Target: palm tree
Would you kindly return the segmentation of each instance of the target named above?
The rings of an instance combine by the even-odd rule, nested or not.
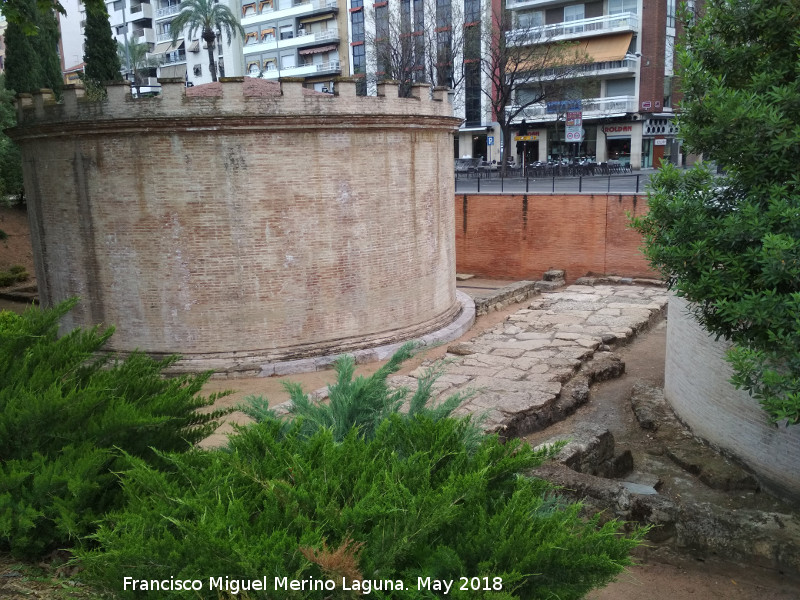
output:
[[[244,31],[233,12],[226,6],[218,3],[218,0],[183,0],[179,6],[180,11],[176,18],[171,22],[172,43],[175,47],[178,39],[185,28],[189,27],[188,36],[191,37],[197,30],[201,30],[201,37],[207,44],[209,63],[209,68],[213,81],[217,82],[217,71],[213,53],[216,36],[216,31],[223,32],[227,35],[227,41],[230,46],[232,38],[238,35],[244,37]]]
[[[118,53],[121,63],[133,76],[133,83],[136,89],[137,97],[141,97],[141,85],[148,72],[161,65],[163,61],[160,57],[149,54],[150,49],[149,44],[142,42],[138,42],[132,34],[126,45],[118,41]]]

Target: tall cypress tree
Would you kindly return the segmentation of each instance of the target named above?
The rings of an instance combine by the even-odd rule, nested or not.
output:
[[[84,58],[85,66],[85,72],[87,79],[101,82],[122,80],[121,66],[117,51],[117,42],[112,36],[108,13],[104,5],[98,6],[92,6],[86,5],[86,22],[85,33],[86,41]]]

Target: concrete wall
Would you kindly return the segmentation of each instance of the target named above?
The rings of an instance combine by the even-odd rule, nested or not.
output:
[[[455,293],[452,133],[458,121],[449,116],[448,103],[424,98],[399,99],[390,85],[382,98],[357,98],[352,82],[340,83],[340,98],[301,89],[299,82],[275,83],[239,80],[194,87],[185,98],[182,85],[166,84],[164,98],[130,100],[111,87],[109,100],[95,105],[69,96],[63,105],[50,105],[48,96],[35,96],[13,135],[21,143],[41,298],[47,306],[77,294],[83,300],[66,322],[69,327],[101,323],[118,327],[110,346],[123,352],[138,348],[151,353],[180,353],[199,367],[245,370],[260,362],[312,356],[416,337],[450,323],[460,310]]]
[[[589,273],[639,277],[657,277],[640,252],[641,236],[628,227],[628,214],[639,215],[647,210],[646,197],[631,195],[514,195],[460,194],[455,197],[457,271],[486,277],[537,280],[550,268],[565,269],[568,283]]]
[[[676,413],[697,435],[737,457],[752,469],[765,487],[795,501],[800,500],[800,426],[788,427],[772,425],[758,403],[745,392],[737,390],[728,382],[733,371],[724,359],[726,345],[707,334],[687,312],[687,303],[682,298],[672,297],[669,306],[665,384],[665,396]]]

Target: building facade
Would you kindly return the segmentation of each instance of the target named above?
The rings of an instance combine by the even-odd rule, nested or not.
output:
[[[333,92],[335,77],[349,74],[347,53],[339,50],[343,40],[341,32],[346,32],[345,17],[340,12],[337,0],[239,0],[238,6],[245,35],[242,41],[243,71],[245,75],[275,80],[282,77],[300,77],[305,79],[306,86],[320,92]]]
[[[528,126],[528,143],[524,145],[526,162],[586,158],[598,162],[617,161],[634,169],[657,167],[664,161],[677,163],[681,161],[674,110],[673,77],[676,30],[676,0],[598,0],[589,3],[559,0],[506,0],[506,7],[513,12],[517,26],[534,34],[527,38],[541,44],[571,43],[581,51],[585,64],[574,65],[570,72],[578,93],[569,98],[555,99],[527,106],[514,121],[519,125],[524,118]],[[524,106],[526,90],[522,85],[517,91],[517,102]]]
[[[179,0],[114,0],[106,3],[112,35],[124,47],[131,38],[138,42],[148,44],[151,56],[160,64],[147,70],[141,86],[142,93],[158,91],[157,78],[178,77],[193,85],[211,82],[207,49],[197,30],[189,37],[187,31],[181,32],[176,45],[172,44],[171,22],[179,12]],[[77,0],[65,0],[64,5],[68,14],[60,16],[62,67],[66,77],[77,70],[81,70],[85,45],[85,6]],[[226,39],[219,38],[214,51],[218,76],[242,76],[242,40],[235,36],[229,45]],[[133,79],[133,67],[130,63],[130,55],[123,52],[122,61],[123,76],[129,80]]]
[[[394,62],[395,72],[398,68],[412,71],[409,81],[453,88],[453,111],[455,117],[463,120],[455,139],[454,156],[489,156],[491,149],[487,144],[496,124],[492,116],[488,93],[492,84],[483,72],[477,54],[489,39],[486,31],[487,16],[500,7],[500,0],[347,0],[349,55],[353,76],[362,79],[362,91],[372,95],[381,77],[398,78],[387,62]],[[381,50],[385,40],[390,40],[391,49]]]

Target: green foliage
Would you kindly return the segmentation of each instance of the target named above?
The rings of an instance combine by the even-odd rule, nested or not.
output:
[[[101,83],[122,80],[120,61],[117,52],[117,43],[112,35],[108,13],[104,4],[102,7],[91,8],[87,6],[85,33],[86,40],[84,58],[86,79]]]
[[[5,67],[7,88],[19,93],[29,93],[44,88],[52,89],[59,97],[63,83],[58,53],[59,29],[55,16],[52,12],[39,10],[36,0],[19,0],[16,7],[24,14],[25,22],[33,24],[34,29],[31,30],[13,21],[9,22],[5,35],[6,53]]]
[[[325,403],[318,403],[305,394],[298,384],[287,382],[283,385],[290,395],[291,405],[289,412],[294,418],[299,420],[302,433],[309,437],[324,427],[331,431],[336,441],[340,441],[356,426],[364,437],[371,439],[382,422],[392,414],[398,414],[403,406],[407,404],[406,411],[402,413],[402,418],[411,418],[424,414],[436,420],[448,417],[467,398],[469,394],[456,393],[434,408],[428,408],[433,385],[445,366],[443,362],[427,370],[419,380],[415,393],[409,398],[409,390],[405,388],[390,389],[387,383],[387,377],[398,370],[403,362],[413,355],[414,345],[410,342],[397,351],[389,361],[370,377],[354,377],[355,363],[352,356],[345,356],[334,364],[338,379],[329,388],[329,400]],[[275,417],[262,397],[248,397],[248,403],[240,409],[257,421]],[[465,440],[470,446],[477,442],[481,434],[477,426],[465,429]]]
[[[703,15],[687,27],[686,41],[679,54],[682,67],[681,133],[688,148],[718,162],[729,174],[723,181],[715,181],[707,171],[695,170],[684,174],[667,167],[651,180],[649,215],[633,222],[644,235],[646,256],[667,277],[672,288],[693,303],[695,316],[707,330],[734,343],[728,358],[735,372],[732,382],[757,397],[773,420],[800,424],[800,250],[800,127],[796,124],[800,102],[800,14],[793,3],[780,0],[708,0]]]
[[[2,131],[7,128],[14,127],[17,121],[13,100],[15,92],[6,88],[6,74],[0,74],[0,205],[4,205],[7,198],[12,197],[17,201],[21,200],[23,196],[22,161],[19,147],[7,136]]]
[[[29,276],[24,267],[17,265],[11,267],[6,271],[0,271],[0,287],[11,286],[9,285],[27,280]],[[1,235],[0,239],[2,239]]]
[[[337,442],[331,429],[319,428],[308,437],[301,419],[288,428],[270,417],[237,432],[226,450],[162,455],[171,468],[160,471],[133,457],[123,480],[127,509],[107,517],[94,537],[98,548],[80,553],[88,578],[124,598],[137,598],[136,592],[122,590],[121,573],[136,579],[203,579],[202,592],[170,592],[176,598],[218,598],[218,591],[209,589],[209,576],[268,580],[267,592],[250,592],[248,598],[351,598],[351,591],[273,591],[274,577],[335,579],[340,587],[341,576],[403,580],[410,590],[372,593],[371,598],[434,598],[442,595],[416,589],[417,576],[457,580],[462,576],[502,578],[503,591],[451,591],[448,597],[468,599],[581,598],[590,588],[608,582],[625,565],[638,537],[619,535],[619,523],[581,519],[578,505],[562,505],[544,481],[521,476],[520,472],[541,463],[546,456],[515,440],[503,445],[496,437],[483,437],[472,453],[464,451],[464,434],[472,425],[467,420],[435,419],[423,413],[409,419],[393,413],[367,438],[355,427]]]
[[[183,0],[179,6],[181,12],[171,21],[172,43],[176,46],[178,38],[183,34],[184,29],[188,28],[187,34],[190,39],[199,30],[200,35],[207,45],[209,65],[212,81],[217,81],[217,71],[213,53],[218,31],[226,35],[229,46],[234,36],[244,37],[244,30],[237,17],[228,6],[213,0]]]
[[[0,313],[0,419],[0,548],[21,556],[35,556],[58,546],[66,545],[93,531],[95,522],[107,509],[118,508],[123,497],[114,472],[123,464],[117,448],[151,463],[158,459],[154,451],[185,451],[215,430],[220,411],[198,414],[197,410],[210,404],[215,399],[196,396],[209,375],[164,379],[160,374],[175,358],[157,362],[137,353],[122,362],[100,352],[113,330],[76,330],[57,338],[58,321],[76,304],[71,300],[51,310],[30,309],[22,316]]]
[[[143,80],[163,62],[159,55],[152,56],[149,54],[150,48],[149,43],[139,42],[132,34],[125,44],[118,42],[117,52],[121,64],[133,74],[134,85],[136,86],[137,96],[141,95],[140,88]]]

